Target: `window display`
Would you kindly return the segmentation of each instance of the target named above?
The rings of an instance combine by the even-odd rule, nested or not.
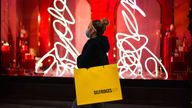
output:
[[[92,19],[100,19],[107,18],[109,21],[109,25],[106,30],[105,34],[109,40],[110,49],[108,55],[108,57],[110,64],[118,64],[119,76],[122,79],[142,79],[149,80],[153,79],[168,80],[184,80],[188,79],[188,75],[191,70],[190,64],[191,56],[190,49],[191,41],[190,33],[185,25],[189,24],[189,18],[187,17],[189,8],[189,0],[184,1],[174,0],[167,1],[151,0],[69,0],[1,0],[1,65],[0,76],[25,76],[56,77],[73,77],[74,75],[73,71],[76,67],[77,58],[81,52],[84,45],[88,39],[85,35],[85,32],[89,24]],[[185,14],[185,16],[181,22],[179,16]]]

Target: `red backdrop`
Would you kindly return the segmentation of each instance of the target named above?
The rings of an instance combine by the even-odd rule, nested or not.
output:
[[[110,50],[108,54],[109,59],[110,63],[114,63],[115,62],[115,58],[113,56],[115,53],[113,49],[114,48],[116,47],[115,36],[115,27],[116,15],[117,7],[119,0],[88,0],[89,3],[91,7],[91,18],[92,20],[99,19],[107,18],[108,19],[110,23],[106,30],[105,35],[108,37],[110,45]]]

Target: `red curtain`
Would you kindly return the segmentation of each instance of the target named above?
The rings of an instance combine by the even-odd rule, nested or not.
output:
[[[39,49],[39,56],[41,56],[41,57],[49,51],[49,44],[50,40],[49,36],[50,38],[49,34],[50,36],[49,31],[49,20],[50,16],[47,10],[48,8],[49,7],[50,7],[53,1],[54,0],[39,0],[39,8],[40,20],[39,33],[40,31],[39,40],[40,44]]]
[[[171,44],[172,42],[172,40],[168,37],[164,34],[166,34],[166,30],[170,27],[170,25],[174,23],[174,13],[173,9],[174,5],[174,0],[159,0],[161,7],[162,15],[161,13],[162,29],[163,36],[162,43],[163,43],[161,47],[162,47],[163,51],[162,49],[162,57],[163,63],[168,72],[169,76],[169,79],[171,79],[172,71],[172,63],[171,65],[172,59],[172,48],[173,48]]]

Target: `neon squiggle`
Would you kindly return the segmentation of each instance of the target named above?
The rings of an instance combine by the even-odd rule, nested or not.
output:
[[[69,29],[69,25],[75,24],[75,20],[70,10],[69,9],[66,4],[66,0],[54,0],[53,5],[53,7],[49,7],[48,10],[48,12],[55,18],[56,18],[53,22],[53,26],[54,30],[62,42],[56,42],[54,43],[54,47],[48,52],[36,63],[35,72],[38,73],[42,73],[45,75],[51,72],[55,71],[57,73],[53,76],[62,76],[67,72],[69,72],[73,74],[73,69],[76,68],[76,59],[79,54],[79,53],[76,49],[71,42],[73,39],[73,34],[70,28]],[[43,70],[40,69],[41,65],[46,58],[52,58],[53,60],[49,67],[47,69]],[[65,52],[65,55],[62,57],[59,56],[59,54],[58,47],[62,47]],[[65,28],[64,34],[57,28],[56,24],[59,24]],[[64,12],[67,12],[70,18],[71,19],[66,19],[62,13]],[[61,2],[59,3],[62,4],[62,8],[60,8],[57,6],[57,2]]]
[[[158,78],[159,76],[158,69],[158,65],[160,65],[164,71],[164,75],[165,74],[163,78],[166,79],[168,78],[168,74],[165,68],[159,59],[154,55],[152,51],[149,50],[146,46],[148,42],[148,37],[142,34],[139,34],[138,26],[137,21],[134,15],[128,7],[129,6],[133,9],[137,10],[142,16],[146,17],[146,15],[142,9],[136,4],[136,0],[121,0],[121,4],[125,9],[121,11],[124,19],[125,24],[130,34],[121,33],[117,33],[116,36],[117,42],[117,46],[119,50],[119,54],[120,58],[117,63],[118,65],[119,70],[119,74],[121,78],[134,78],[132,79],[139,78],[146,79],[148,78],[144,76],[144,72],[146,72],[153,78]],[[150,55],[149,57],[145,59],[145,64],[143,67],[141,63],[142,55],[142,54],[144,51],[149,53]],[[154,69],[152,72],[148,67],[149,60],[150,61],[151,61],[155,64]],[[142,45],[138,47],[134,46],[133,45],[130,40],[141,43],[142,41]],[[126,49],[123,45],[127,45],[129,48],[130,49]],[[126,14],[129,13],[129,16]]]

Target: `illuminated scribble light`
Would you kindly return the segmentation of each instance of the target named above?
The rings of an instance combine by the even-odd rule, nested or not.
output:
[[[132,8],[138,11],[141,15],[146,16],[143,10],[138,7],[136,3],[136,0],[121,0],[121,5],[126,9],[124,10],[122,10],[122,14],[127,28],[129,31],[131,35],[126,34],[122,33],[117,33],[116,37],[117,39],[117,46],[119,50],[119,52],[120,58],[118,62],[119,74],[121,78],[127,78],[130,76],[134,76],[131,78],[136,78],[140,76],[141,78],[146,79],[143,75],[143,67],[141,64],[142,51],[144,50],[148,51],[151,55],[151,57],[148,57],[145,62],[145,68],[149,74],[153,77],[158,77],[158,71],[157,64],[159,63],[160,65],[163,69],[165,73],[165,77],[163,78],[167,79],[168,75],[166,70],[162,64],[158,59],[146,46],[148,42],[148,38],[144,35],[139,34],[137,21],[135,17],[128,7],[126,6],[128,5]],[[66,4],[66,0],[54,0],[53,5],[53,7],[48,7],[48,11],[52,16],[56,18],[53,22],[53,26],[54,30],[62,42],[56,42],[54,43],[54,47],[48,52],[36,63],[35,72],[38,73],[42,73],[45,75],[49,73],[49,72],[53,72],[53,67],[56,66],[55,70],[54,68],[55,73],[56,71],[55,76],[62,76],[67,72],[69,72],[73,74],[73,69],[76,68],[76,59],[79,54],[79,53],[76,49],[71,42],[73,39],[73,34],[70,29],[69,26],[71,24],[75,24],[75,20],[69,9]],[[129,39],[133,39],[139,41],[143,37],[146,41],[140,48],[136,49],[128,40]],[[44,60],[48,58],[48,57],[53,59],[51,64],[50,65],[47,69],[43,70],[40,69],[42,65]],[[148,69],[147,62],[152,59],[155,63],[155,74]],[[66,51],[64,56],[62,57],[59,56],[59,53],[57,47],[59,46],[61,47]],[[57,29],[56,25],[57,23],[65,27],[65,32],[63,33],[59,30]],[[131,50],[127,50],[123,48],[123,43],[127,43],[132,49]],[[70,16],[71,20],[67,20],[62,14],[64,12],[68,12],[69,16]],[[56,3],[59,2],[63,5],[62,8],[57,7]],[[131,15],[132,20],[128,17],[125,11],[126,10]],[[127,75],[129,76],[124,77],[123,74],[127,72],[127,71],[131,73]],[[128,64],[126,61],[127,58],[131,63],[132,64]],[[135,66],[134,70],[130,67],[132,67]],[[73,57],[71,58],[73,59],[69,59],[69,56]]]
[[[158,65],[158,63],[163,70],[164,70],[164,74],[165,74],[163,78],[166,79],[168,78],[168,74],[165,68],[159,59],[154,55],[152,51],[149,50],[146,46],[148,42],[148,37],[142,34],[139,34],[138,26],[137,21],[134,15],[128,7],[129,6],[133,9],[137,10],[143,17],[146,17],[146,15],[144,11],[136,4],[136,0],[121,0],[121,5],[125,8],[121,10],[124,20],[125,24],[130,34],[121,33],[117,33],[116,35],[117,43],[117,47],[119,50],[119,54],[120,58],[117,63],[118,64],[119,72],[120,77],[124,79],[125,78],[133,78],[131,79],[140,78],[147,79],[144,75],[144,68],[148,74],[153,78],[159,78]],[[134,47],[129,40],[131,40],[129,39],[135,40],[140,43],[141,39],[146,41],[138,48]],[[146,51],[151,55],[145,60],[145,64],[143,67],[141,63],[142,54],[145,50]],[[152,71],[150,71],[147,64],[149,61],[153,61],[155,66],[155,69]],[[130,49],[126,49],[123,45],[125,45],[125,44],[129,46]],[[128,17],[127,13],[131,14]]]
[[[79,54],[79,53],[76,49],[71,42],[73,39],[73,34],[70,28],[68,27],[72,24],[75,24],[75,20],[71,12],[66,4],[66,0],[54,0],[53,5],[53,7],[49,7],[48,10],[48,11],[55,19],[52,24],[55,32],[62,42],[56,42],[54,43],[54,47],[48,52],[36,63],[35,70],[36,73],[42,73],[45,75],[49,73],[54,71],[55,72],[55,76],[62,76],[67,72],[71,72],[69,73],[73,74],[73,69],[76,68],[76,59]],[[53,59],[52,62],[49,67],[48,67],[44,70],[41,69],[41,68],[43,61],[51,57]],[[62,57],[59,56],[59,54],[58,47],[62,47],[65,52],[65,55]],[[59,24],[65,28],[65,30],[63,34],[56,26],[56,24]],[[63,16],[62,12],[67,12],[70,18],[71,19],[67,19]],[[62,8],[60,8],[57,6],[57,2],[59,2],[62,4]]]

